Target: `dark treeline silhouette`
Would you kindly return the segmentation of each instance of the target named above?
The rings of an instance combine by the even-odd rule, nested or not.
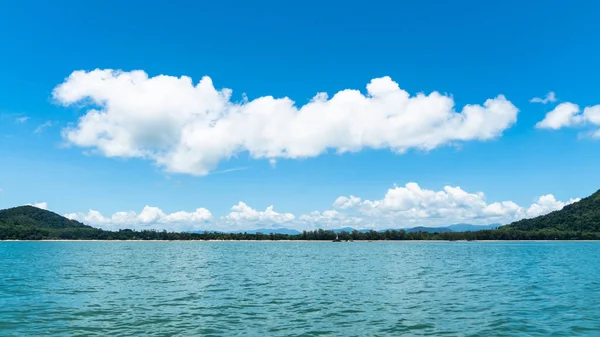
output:
[[[313,231],[305,231],[299,235],[276,234],[223,233],[215,232],[194,233],[158,231],[150,230],[137,231],[126,229],[115,231],[109,231],[92,228],[79,228],[57,229],[22,227],[6,227],[0,226],[0,240],[142,240],[273,240],[334,241],[337,237],[343,241],[372,241],[425,240],[445,240],[454,241],[465,240],[469,241],[476,240],[600,240],[600,233],[594,232],[561,231],[553,230],[524,231],[501,228],[497,230],[487,230],[472,232],[445,232],[441,233],[419,232],[407,232],[403,230],[394,230],[361,232],[357,231],[336,233],[332,231],[320,229]]]

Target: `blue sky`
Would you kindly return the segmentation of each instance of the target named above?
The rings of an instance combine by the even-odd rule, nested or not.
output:
[[[276,226],[307,228],[311,226],[402,227],[411,224],[439,225],[460,221],[476,223],[503,222],[548,212],[600,188],[597,170],[599,165],[596,103],[600,105],[596,40],[600,31],[597,15],[600,5],[590,2],[459,1],[443,3],[435,1],[407,2],[281,2],[277,1],[209,3],[181,1],[54,1],[6,1],[0,11],[0,120],[0,208],[44,201],[49,209],[98,226],[156,226],[168,228],[241,228]],[[367,83],[385,76],[411,95],[436,91],[454,103],[454,111],[460,114],[465,104],[480,105],[501,95],[519,112],[512,121],[509,106],[497,121],[484,110],[480,127],[468,132],[428,121],[430,109],[443,117],[448,111],[433,105],[406,111],[391,102],[383,109],[375,102],[366,110],[339,103],[335,119],[302,123],[300,118],[274,122],[310,103],[317,93],[327,92],[329,99],[344,89],[358,90],[368,99]],[[215,90],[232,89],[231,103],[241,116],[250,116],[217,136],[204,139],[190,114],[207,102],[202,93],[190,92],[205,75],[211,77]],[[114,88],[119,75],[130,76],[134,70],[144,71],[153,87],[129,87],[109,93],[97,91],[92,71],[103,72],[106,88]],[[78,121],[93,108],[110,115],[113,129],[92,135]],[[402,127],[369,119],[378,111],[406,113],[432,128]],[[249,103],[261,97],[290,98],[296,108],[246,108],[244,94]],[[175,143],[161,143],[163,136],[177,141],[195,139],[191,150],[174,159]],[[141,102],[164,94],[178,101],[156,103],[158,119]],[[159,75],[191,77],[190,87],[157,80]],[[353,195],[362,199],[341,209],[336,199]],[[554,91],[557,100],[546,104],[529,102],[534,97],[542,98]],[[198,164],[199,158],[208,157],[215,154],[214,165]],[[322,106],[313,116],[325,116],[335,108]],[[109,148],[100,144],[105,133],[114,138]],[[468,195],[450,193],[444,186],[458,187]],[[346,144],[357,145],[351,152],[339,153]],[[192,138],[182,137],[182,130],[190,127]],[[264,138],[267,124],[276,135]],[[68,76],[82,69],[80,81]],[[414,144],[400,153],[398,145]],[[551,122],[539,124],[550,112]],[[110,216],[119,211],[127,220]],[[294,155],[308,147],[310,154]],[[268,109],[269,117],[256,117]],[[122,140],[136,138],[125,146]],[[537,199],[552,194],[552,199]]]

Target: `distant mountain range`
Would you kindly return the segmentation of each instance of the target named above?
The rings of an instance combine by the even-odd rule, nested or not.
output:
[[[501,224],[479,225],[465,224],[456,224],[440,227],[427,227],[421,226],[409,228],[392,228],[377,230],[380,232],[387,230],[403,230],[407,232],[427,232],[432,233],[455,232],[471,232],[475,231],[495,229],[501,226]],[[282,234],[293,235],[302,234],[298,230],[286,228],[259,228],[261,229],[229,231],[225,233],[241,233],[254,234],[258,233],[267,234]],[[343,228],[335,229],[331,230],[336,233],[348,232],[349,233],[354,231],[355,229],[351,227],[345,227]],[[364,233],[370,231],[370,229],[361,229],[357,231]],[[202,233],[200,230],[194,233]]]
[[[264,228],[259,228],[261,229],[245,230],[231,231],[226,233],[237,233],[258,234],[256,233],[269,234],[271,233],[275,234],[280,234],[295,235],[300,234],[302,233],[298,231],[293,229],[283,228],[270,228],[272,229]]]

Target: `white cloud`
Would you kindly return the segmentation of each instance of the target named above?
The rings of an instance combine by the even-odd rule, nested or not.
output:
[[[322,212],[314,211],[308,214],[301,215],[295,223],[296,229],[309,229],[307,230],[318,228],[331,229],[335,229],[347,227],[352,227],[356,229],[361,229],[369,227],[368,219],[363,217],[354,215],[347,213],[343,213],[336,210],[327,210]]]
[[[514,217],[520,208],[511,202],[498,202],[487,204],[483,192],[469,193],[458,187],[445,186],[443,190],[437,191],[422,189],[417,183],[409,183],[404,186],[396,186],[388,190],[383,199],[374,201],[366,200],[359,206],[363,213],[379,218],[383,221],[394,223],[398,226],[403,226],[407,223],[412,225],[416,223],[423,225],[434,226],[468,221],[469,222],[484,223],[503,221],[507,218]]]
[[[536,128],[554,129],[558,129],[581,123],[582,119],[580,115],[579,116],[580,109],[578,105],[569,102],[565,102],[558,105],[551,111],[547,113],[544,119],[536,124]]]
[[[143,210],[138,214],[133,211],[116,212],[112,216],[107,217],[95,210],[90,210],[86,213],[73,213],[65,214],[66,218],[79,221],[92,226],[111,230],[127,228],[136,229],[165,229],[171,231],[197,230],[210,229],[210,222],[212,215],[206,208],[199,208],[192,212],[187,212],[181,211],[173,213],[167,214],[157,207],[145,206]]]
[[[586,107],[584,110],[583,115],[583,119],[588,122],[595,125],[600,125],[600,105],[594,105],[596,106]]]
[[[61,84],[54,89],[53,96],[58,102],[66,106],[77,104],[90,107],[77,123],[63,130],[63,136],[69,143],[81,147],[94,149],[108,157],[136,157],[150,160],[172,172],[204,175],[217,167],[220,162],[247,151],[253,159],[266,158],[272,165],[280,158],[302,158],[318,156],[330,150],[339,153],[361,150],[365,148],[386,149],[399,153],[412,149],[430,150],[445,145],[466,141],[493,139],[516,122],[518,109],[502,95],[486,100],[483,105],[467,105],[459,112],[455,111],[452,97],[436,92],[411,96],[388,77],[372,79],[365,94],[353,89],[343,90],[330,97],[325,93],[319,93],[307,104],[298,107],[290,98],[259,97],[253,100],[231,101],[231,89],[216,90],[210,77],[204,77],[196,86],[189,77],[156,76],[151,78],[143,71],[126,72],[110,70],[95,70],[90,72],[75,71]]]
[[[529,206],[521,206],[512,201],[500,201],[488,202],[483,192],[468,192],[457,186],[446,186],[440,190],[430,190],[422,188],[416,183],[412,182],[402,186],[393,186],[380,200],[363,200],[354,196],[337,198],[334,203],[335,210],[315,211],[297,216],[291,213],[282,213],[275,211],[273,206],[269,206],[263,211],[257,210],[242,202],[232,206],[229,213],[216,219],[206,208],[199,208],[192,212],[183,211],[167,214],[157,207],[146,206],[139,214],[133,211],[118,212],[106,217],[94,209],[84,213],[71,213],[64,216],[93,226],[112,230],[124,228],[141,229],[165,229],[171,231],[210,230],[227,231],[282,227],[299,230],[310,230],[318,228],[331,229],[350,227],[358,229],[371,229],[403,228],[419,226],[442,226],[458,223],[485,224],[498,223],[504,224],[518,220],[537,216],[561,209],[566,205],[579,201],[579,199],[571,199],[565,202],[557,200],[552,194],[540,196]],[[46,203],[41,203],[37,207],[46,207]]]
[[[22,116],[24,117],[19,117],[15,119],[15,122],[18,123],[24,123],[31,118],[27,116]]]
[[[334,208],[346,209],[354,207],[359,204],[360,204],[361,200],[361,199],[351,195],[350,197],[341,196],[337,198],[333,204]]]
[[[41,203],[27,204],[27,205],[31,206],[45,210],[49,209],[48,208],[48,206],[47,202],[39,202]]]
[[[541,196],[527,209],[526,214],[528,218],[546,214],[556,210],[560,210],[565,206],[571,204],[580,200],[580,198],[571,199],[566,202],[559,201],[551,194],[546,194],[548,195]]]
[[[536,128],[551,129],[557,130],[565,127],[580,126],[585,125],[600,126],[600,105],[591,106],[585,107],[582,112],[579,105],[570,102],[566,102],[558,105],[551,111],[547,113],[544,119],[536,124]],[[593,137],[600,137],[600,129],[587,133]]]
[[[53,126],[55,124],[51,121],[46,121],[46,122],[38,126],[34,131],[34,133],[41,133],[45,129]]]
[[[255,229],[257,226],[262,227],[275,224],[280,225],[284,225],[294,220],[295,216],[290,213],[279,213],[275,211],[273,206],[269,206],[263,211],[259,211],[252,208],[243,202],[239,202],[238,204],[233,206],[230,213],[228,215],[221,217],[220,222],[218,225],[219,229]]]
[[[463,190],[459,187],[445,186],[443,190],[437,191],[424,189],[415,183],[408,183],[404,186],[395,186],[387,191],[383,199],[377,200],[365,200],[355,204],[353,208],[360,216],[354,219],[361,219],[360,224],[373,223],[379,228],[396,228],[418,226],[439,226],[465,222],[474,224],[507,223],[524,218],[533,217],[561,209],[565,205],[580,200],[572,199],[567,202],[557,201],[552,194],[539,197],[530,207],[522,207],[512,201],[487,202],[482,192],[471,193]],[[341,197],[336,200],[347,200]]]
[[[226,169],[217,171],[213,171],[210,173],[211,175],[222,174],[233,172],[241,171],[249,169],[249,167],[236,167],[234,168]]]
[[[214,230],[228,231],[232,230],[251,229],[272,225],[287,224],[294,220],[295,216],[290,213],[277,213],[271,205],[263,211],[258,211],[241,202],[232,207],[229,214],[218,219],[214,219],[210,211],[204,208],[199,208],[192,212],[181,211],[167,214],[158,207],[147,206],[139,213],[132,211],[125,211],[117,212],[110,216],[105,216],[95,209],[84,213],[74,213],[64,214],[67,218],[79,221],[92,226],[111,230],[127,228],[142,230],[147,229],[165,229],[171,231]]]
[[[535,103],[540,103],[544,104],[556,102],[557,99],[556,98],[555,93],[551,91],[551,92],[548,93],[545,98],[543,98],[535,97],[530,100],[530,102]]]

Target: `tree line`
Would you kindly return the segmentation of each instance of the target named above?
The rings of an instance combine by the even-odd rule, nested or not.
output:
[[[40,228],[28,226],[8,226],[0,224],[0,240],[168,240],[267,240],[332,241],[337,238],[342,241],[387,241],[420,240],[472,241],[477,240],[600,240],[600,232],[594,232],[550,229],[532,230],[516,230],[506,226],[495,230],[484,230],[472,232],[448,232],[436,233],[419,231],[415,232],[408,232],[404,230],[368,231],[357,231],[337,233],[333,231],[320,229],[309,231],[305,231],[297,235],[279,234],[273,233],[267,234],[205,232],[201,233],[173,232],[150,230],[139,231],[128,229],[109,231],[90,227],[70,228]]]

